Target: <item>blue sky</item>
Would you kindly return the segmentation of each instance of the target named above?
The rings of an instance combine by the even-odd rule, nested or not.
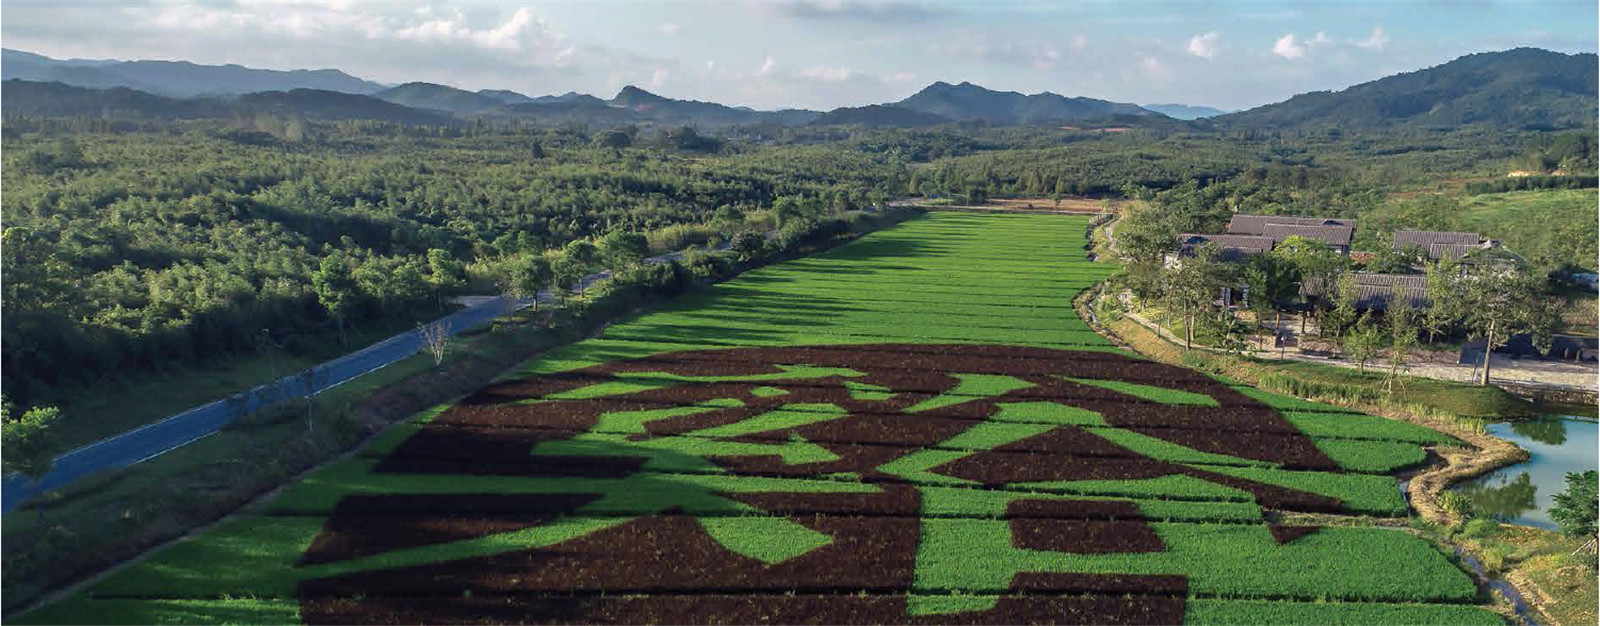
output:
[[[1532,46],[1567,52],[1595,52],[1600,15],[1595,2],[1420,1],[1406,2],[921,2],[839,0],[747,2],[369,2],[334,0],[192,2],[104,1],[72,3],[7,0],[0,10],[0,44],[60,58],[173,59],[280,69],[334,67],[379,82],[431,81],[469,89],[506,88],[534,95],[575,90],[607,97],[629,83],[666,95],[765,108],[826,108],[898,100],[938,79],[1030,93],[1045,91],[1139,103],[1188,103],[1238,109],[1274,102],[1305,91],[1340,88],[1395,73],[1429,67],[1469,53]]]

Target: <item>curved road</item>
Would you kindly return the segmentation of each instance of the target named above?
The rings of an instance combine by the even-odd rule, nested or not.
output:
[[[131,466],[212,434],[237,418],[259,409],[285,400],[313,395],[417,353],[425,345],[418,331],[408,331],[301,372],[181,413],[66,453],[56,458],[51,472],[36,483],[16,474],[5,477],[0,489],[0,512],[9,513],[38,494],[60,488],[91,474]],[[535,299],[495,296],[482,299],[439,320],[445,322],[453,335],[484,325],[494,319],[530,305]],[[680,260],[685,254],[681,251],[645,259],[647,263],[657,264]],[[608,270],[587,276],[573,287],[586,287],[612,275]],[[555,298],[548,290],[538,294],[537,300],[544,303]]]

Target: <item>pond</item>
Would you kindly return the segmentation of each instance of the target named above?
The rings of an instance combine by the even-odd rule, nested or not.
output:
[[[1600,463],[1600,424],[1592,418],[1565,416],[1548,416],[1534,420],[1493,424],[1487,429],[1490,434],[1513,442],[1532,453],[1529,461],[1501,469],[1456,488],[1471,499],[1480,513],[1506,522],[1552,529],[1557,527],[1547,513],[1554,495],[1565,489],[1565,473],[1596,469]]]

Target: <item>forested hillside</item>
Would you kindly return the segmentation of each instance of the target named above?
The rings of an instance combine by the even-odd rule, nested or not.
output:
[[[593,146],[589,134],[557,130],[472,134],[452,138],[394,136],[323,126],[320,142],[284,142],[265,134],[212,128],[173,133],[113,134],[46,130],[8,122],[4,169],[4,373],[6,398],[28,405],[67,386],[127,372],[179,368],[254,348],[263,331],[286,348],[335,338],[336,321],[318,294],[317,273],[340,276],[353,285],[345,317],[355,324],[434,316],[439,296],[461,288],[461,264],[544,252],[573,240],[620,231],[648,231],[771,207],[781,197],[810,212],[857,207],[902,192],[904,167],[876,154],[816,147],[777,147],[712,158],[660,149]]]
[[[1596,121],[1597,59],[1595,54],[1563,54],[1529,47],[1506,51],[1468,55],[1439,66],[1392,76],[1333,92],[1316,92],[1298,95],[1283,102],[1213,118],[1214,122],[1229,128],[1281,129],[1338,129],[1342,131],[1370,131],[1397,127],[1451,129],[1473,125],[1536,130],[1593,128]]]

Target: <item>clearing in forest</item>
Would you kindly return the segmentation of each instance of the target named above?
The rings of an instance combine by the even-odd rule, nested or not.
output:
[[[1432,430],[1258,391],[1115,350],[1075,316],[1070,300],[1111,270],[1083,260],[1085,217],[935,213],[813,257],[752,271],[545,356],[459,402],[432,410],[194,540],[175,545],[63,602],[22,617],[28,622],[631,623],[1502,623],[1481,607],[1473,582],[1434,547],[1398,529],[1279,524],[1281,511],[1398,518],[1408,511],[1392,473],[1425,461],[1424,446],[1454,443]]]

